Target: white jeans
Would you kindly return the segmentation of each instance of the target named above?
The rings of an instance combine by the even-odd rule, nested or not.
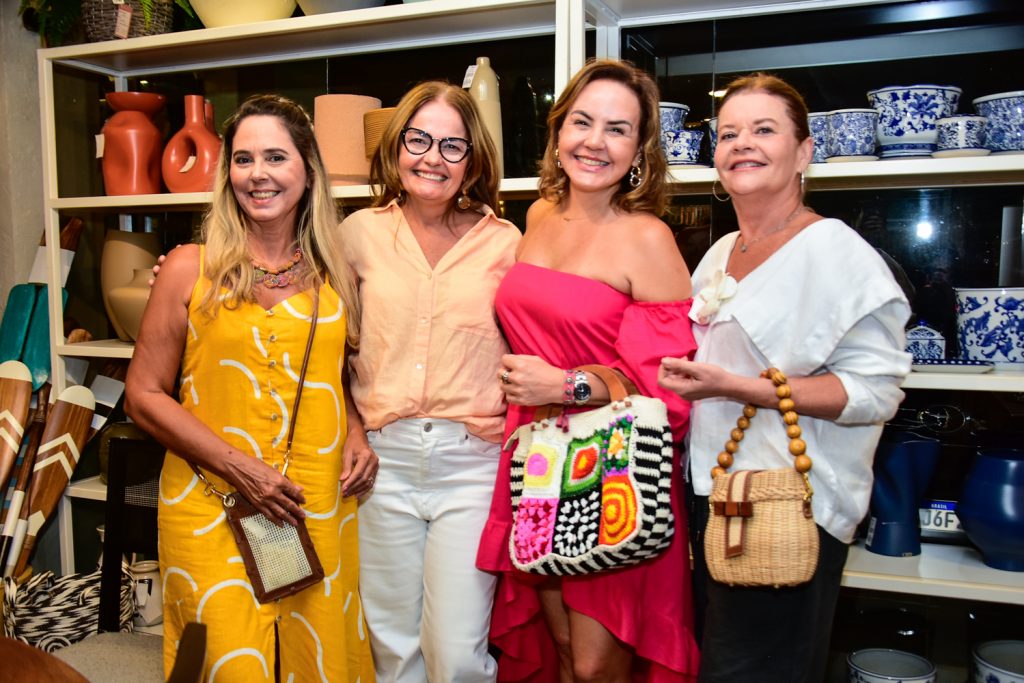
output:
[[[475,568],[479,538],[488,515],[501,448],[469,434],[462,423],[426,418],[396,420],[378,432],[367,432],[369,442],[381,461],[374,490],[359,508],[360,590],[370,635],[378,683],[465,683],[494,682],[497,664],[488,652],[488,635],[496,578]]]

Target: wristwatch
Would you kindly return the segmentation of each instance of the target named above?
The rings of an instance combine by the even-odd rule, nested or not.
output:
[[[587,376],[585,372],[576,370],[574,376],[574,380],[573,399],[576,406],[583,406],[590,400],[592,393],[591,387],[587,380]]]

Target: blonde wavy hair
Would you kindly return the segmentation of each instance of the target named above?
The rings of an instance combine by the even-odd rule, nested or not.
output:
[[[628,174],[623,177],[611,203],[624,212],[649,212],[659,217],[664,212],[667,199],[666,181],[667,165],[660,143],[659,89],[650,76],[627,61],[607,59],[592,59],[573,76],[550,111],[547,119],[548,137],[546,148],[541,163],[539,189],[541,196],[557,205],[564,200],[570,189],[568,177],[558,165],[557,152],[559,136],[562,125],[582,92],[591,83],[602,80],[609,80],[623,84],[635,94],[639,102],[641,111],[638,148],[641,153],[640,168],[641,182],[635,189],[629,184]]]
[[[402,132],[419,109],[434,100],[450,105],[459,113],[472,146],[464,161],[467,165],[462,190],[474,203],[484,204],[497,211],[499,198],[498,191],[500,181],[496,148],[485,128],[476,105],[465,90],[443,81],[426,81],[415,86],[403,96],[383,134],[371,162],[370,179],[374,198],[373,206],[383,206],[396,198],[403,202],[404,192],[400,178],[399,159]],[[447,213],[456,210],[457,197],[453,197]]]
[[[231,186],[230,171],[234,138],[241,122],[249,116],[274,116],[285,127],[303,160],[307,176],[308,186],[297,206],[296,241],[308,266],[300,283],[303,289],[320,286],[326,274],[345,306],[349,342],[358,341],[359,311],[353,276],[347,264],[338,229],[339,213],[331,193],[326,171],[313,132],[312,120],[302,107],[290,99],[276,95],[256,95],[245,100],[225,124],[222,148],[217,167],[211,206],[204,219],[202,227],[202,241],[205,245],[204,273],[213,284],[200,303],[200,309],[213,316],[221,304],[230,309],[242,302],[255,302],[255,281],[247,239],[248,222]],[[228,297],[220,298],[222,288],[228,291]]]

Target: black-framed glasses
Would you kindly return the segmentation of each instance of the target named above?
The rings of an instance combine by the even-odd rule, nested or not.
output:
[[[404,146],[409,153],[415,155],[422,155],[428,152],[436,141],[439,151],[442,158],[451,163],[457,163],[464,159],[472,149],[472,143],[465,139],[457,137],[448,137],[440,139],[436,139],[426,132],[416,128],[408,127],[401,130],[401,139]]]

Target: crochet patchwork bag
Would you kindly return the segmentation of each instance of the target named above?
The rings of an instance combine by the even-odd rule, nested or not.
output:
[[[559,405],[538,408],[537,420],[516,430],[505,447],[518,438],[511,465],[511,493],[514,519],[508,547],[513,565],[523,571],[547,575],[579,575],[632,565],[660,554],[671,542],[675,527],[670,498],[673,450],[666,405],[659,399],[639,395],[631,384],[627,387],[617,373],[602,366],[584,366],[580,368],[598,376],[608,385],[612,400],[605,406],[565,416]]]

